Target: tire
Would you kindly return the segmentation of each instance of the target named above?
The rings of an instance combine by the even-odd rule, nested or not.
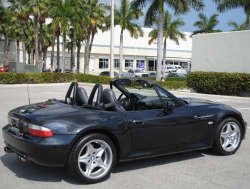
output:
[[[215,136],[213,145],[212,149],[217,153],[223,155],[229,155],[233,154],[237,151],[240,146],[242,138],[242,127],[238,120],[234,118],[230,117],[224,119],[219,125],[215,133]]]
[[[116,150],[114,145],[110,139],[106,136],[102,134],[98,133],[91,133],[81,138],[74,146],[69,156],[66,167],[70,174],[81,182],[89,184],[97,183],[106,180],[109,176],[115,165],[116,161]]]

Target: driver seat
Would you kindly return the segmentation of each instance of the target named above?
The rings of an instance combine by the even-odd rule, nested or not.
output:
[[[102,93],[102,97],[101,100],[103,104],[104,102],[105,110],[108,111],[115,111],[124,112],[125,110],[119,103],[116,98],[114,91],[111,89],[104,89]]]
[[[88,98],[87,93],[85,89],[81,87],[78,87],[78,92],[77,90],[78,96],[78,105],[81,106],[84,104],[88,104]]]

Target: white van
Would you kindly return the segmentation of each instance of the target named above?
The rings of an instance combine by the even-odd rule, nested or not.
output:
[[[176,70],[181,69],[183,68],[179,65],[166,65],[165,69],[165,73],[177,72],[176,71]]]

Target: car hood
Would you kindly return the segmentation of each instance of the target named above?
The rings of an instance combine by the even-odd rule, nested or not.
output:
[[[225,105],[224,104],[215,102],[208,100],[197,98],[179,98],[181,99],[188,102],[188,106],[192,107],[195,106],[209,106],[213,105],[220,106],[227,106]]]

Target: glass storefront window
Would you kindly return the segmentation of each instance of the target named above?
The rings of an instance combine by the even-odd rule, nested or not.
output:
[[[107,58],[99,58],[99,69],[107,69],[108,67],[108,63],[109,59]]]

